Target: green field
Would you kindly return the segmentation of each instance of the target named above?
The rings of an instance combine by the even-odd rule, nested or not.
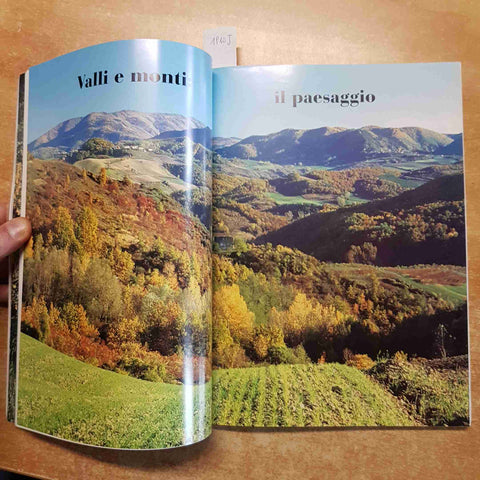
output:
[[[456,306],[460,305],[466,302],[467,298],[467,287],[466,283],[461,285],[443,285],[437,284],[431,285],[422,283],[405,275],[399,275],[406,284],[411,287],[420,289],[444,299]]]
[[[184,386],[149,382],[94,367],[62,354],[22,333],[21,339],[17,423],[22,426],[68,440],[114,448],[162,448],[192,443],[200,440],[210,433],[209,404],[206,409],[207,415],[200,415],[198,408],[202,399],[210,397],[211,382],[202,386]],[[184,433],[182,404],[186,393],[193,395],[195,410],[195,421],[188,434]]]
[[[405,188],[412,189],[412,188],[416,188],[425,183],[424,181],[408,179],[402,178],[396,175],[389,173],[380,176],[379,178],[385,180],[391,181],[396,183]]]
[[[467,298],[467,286],[466,282],[459,285],[452,285],[436,283],[425,283],[411,277],[405,272],[403,267],[379,267],[370,265],[356,264],[332,264],[327,265],[329,269],[339,273],[349,279],[362,283],[369,279],[369,275],[374,274],[382,280],[389,279],[395,279],[399,280],[409,287],[420,290],[438,297],[450,302],[456,307],[466,302]],[[462,268],[453,266],[437,266],[434,268],[445,272],[445,279],[449,275],[451,270],[455,271]],[[410,269],[416,269],[420,272],[425,269],[425,266],[409,267]]]
[[[313,205],[320,206],[324,204],[325,202],[319,200],[307,199],[301,196],[288,196],[275,192],[267,192],[266,196],[277,203],[279,205]]]
[[[409,415],[397,399],[364,373],[354,368],[338,364],[325,364],[323,365],[284,365],[239,369],[216,370],[214,374],[213,393],[214,423],[218,425],[272,427],[315,426],[412,426],[417,424]]]
[[[350,194],[346,200],[346,206],[347,206],[360,203],[366,203],[370,201],[364,198],[360,197],[359,197],[353,194]]]

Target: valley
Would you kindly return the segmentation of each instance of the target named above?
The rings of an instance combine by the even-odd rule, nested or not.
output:
[[[125,292],[142,290],[146,307],[151,295],[163,300],[158,312],[173,319],[167,330],[153,317],[141,316],[143,322],[154,322],[158,337],[149,337],[151,348],[168,358],[175,356],[166,339],[184,325],[170,305],[194,298],[197,306],[206,305],[210,217],[211,208],[213,232],[213,335],[202,344],[201,356],[211,350],[217,380],[213,384],[217,423],[249,426],[360,425],[459,425],[468,421],[468,391],[464,363],[447,371],[438,365],[467,356],[466,266],[462,134],[449,135],[416,127],[386,128],[367,126],[362,128],[322,127],[309,130],[288,129],[266,135],[214,139],[214,150],[209,141],[209,130],[199,123],[170,115],[119,112],[96,114],[65,122],[32,143],[33,164],[39,203],[52,199],[55,188],[76,219],[80,214],[76,201],[95,210],[107,253],[117,246],[133,259],[132,278],[123,280]],[[48,228],[55,228],[54,212],[35,227],[46,237]],[[186,278],[195,269],[196,294]],[[315,387],[304,382],[306,375],[314,377]],[[196,257],[189,264],[182,249]],[[316,408],[327,397],[328,409]],[[169,297],[158,286],[175,291]],[[365,399],[367,406],[353,399],[358,395]],[[63,179],[62,187],[54,187],[56,179]],[[190,240],[183,241],[182,225]],[[299,394],[288,388],[299,384]],[[424,405],[414,403],[420,394]]]

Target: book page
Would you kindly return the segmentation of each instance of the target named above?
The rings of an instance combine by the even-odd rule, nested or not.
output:
[[[461,79],[459,63],[397,65],[289,66],[225,68],[214,70],[214,217],[213,302],[214,423],[218,425],[267,427],[452,426],[469,425],[469,388]]]
[[[26,148],[23,152],[26,198],[23,207],[32,223],[33,235],[24,252],[20,270],[23,276],[19,317],[16,422],[20,427],[74,442],[103,447],[133,449],[156,449],[187,445],[204,439],[211,432],[211,250],[210,227],[211,195],[211,59],[205,52],[183,44],[150,40],[114,42],[80,50],[29,69],[26,93]]]

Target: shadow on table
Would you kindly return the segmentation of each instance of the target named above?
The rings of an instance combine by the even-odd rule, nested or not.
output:
[[[0,480],[31,480],[32,477],[28,477],[24,475],[13,473],[12,472],[0,471]]]
[[[30,431],[29,434],[49,443],[69,450],[74,453],[97,460],[135,468],[149,468],[162,466],[169,467],[190,462],[198,458],[208,447],[211,442],[211,437],[191,445],[179,447],[162,449],[140,450],[116,449],[88,446],[44,436]],[[4,478],[0,476],[0,480],[21,480],[14,477],[6,477]]]
[[[31,432],[27,433],[51,444],[68,450],[75,454],[96,460],[133,468],[149,470],[153,468],[158,469],[164,467],[165,469],[194,462],[209,451],[216,448],[215,431],[225,431],[236,432],[240,434],[256,432],[258,434],[274,433],[279,434],[284,434],[296,432],[322,432],[328,436],[339,431],[364,431],[369,430],[382,431],[403,431],[407,430],[416,432],[432,430],[439,432],[450,432],[454,430],[458,432],[465,432],[469,429],[462,426],[445,428],[441,427],[417,426],[411,427],[315,427],[303,428],[299,427],[281,428],[268,427],[264,428],[216,426],[208,438],[192,445],[173,448],[153,450],[122,450],[82,445],[45,436]],[[4,477],[0,476],[0,480],[23,480],[23,477]]]

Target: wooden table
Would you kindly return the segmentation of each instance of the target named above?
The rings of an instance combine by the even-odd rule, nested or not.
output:
[[[203,29],[232,24],[238,28],[239,65],[320,63],[321,64],[462,61],[463,68],[465,157],[467,196],[473,426],[467,429],[340,429],[297,431],[251,431],[216,429],[208,441],[188,448],[150,453],[118,452],[71,445],[23,431],[6,422],[2,413],[0,417],[0,468],[46,478],[64,479],[87,478],[163,478],[208,479],[241,478],[278,479],[282,478],[315,479],[467,479],[480,478],[480,445],[478,363],[480,358],[479,289],[480,221],[480,158],[480,92],[478,75],[480,52],[480,9],[476,1],[423,0],[419,1],[365,0],[347,3],[332,0],[295,2],[264,0],[254,2],[221,0],[190,2],[154,0],[88,2],[84,0],[0,0],[0,95],[3,114],[0,118],[0,200],[6,200],[9,194],[15,125],[17,76],[30,66],[82,47],[107,41],[132,38],[161,38],[201,46]],[[6,359],[6,309],[0,310],[0,412],[4,411]]]

